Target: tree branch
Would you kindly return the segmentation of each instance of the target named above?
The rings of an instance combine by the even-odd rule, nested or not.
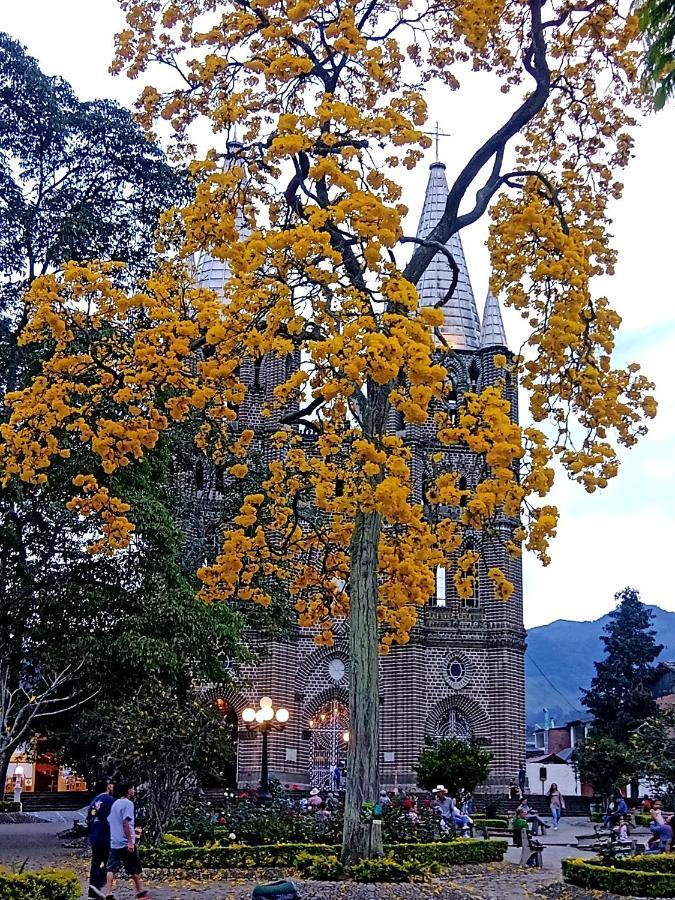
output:
[[[458,176],[449,192],[444,212],[438,223],[428,236],[426,240],[446,244],[453,234],[480,218],[498,186],[498,172],[506,145],[523,127],[535,117],[544,106],[550,94],[550,71],[546,55],[546,46],[541,17],[541,0],[529,0],[532,42],[523,56],[523,66],[535,81],[535,89],[521,104],[510,117],[473,155]],[[436,253],[434,246],[419,246],[404,270],[404,276],[416,285]],[[477,192],[476,203],[471,211],[459,217],[458,209],[470,186],[483,168],[494,156],[495,164],[484,186]]]

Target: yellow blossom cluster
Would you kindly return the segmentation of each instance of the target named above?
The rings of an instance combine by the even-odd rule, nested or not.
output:
[[[649,384],[635,365],[617,370],[611,359],[619,316],[590,290],[593,276],[613,271],[615,256],[607,235],[608,201],[622,193],[614,174],[630,157],[635,84],[635,21],[605,3],[462,0],[420,8],[409,0],[330,3],[325,0],[121,0],[128,23],[117,39],[116,69],[137,78],[156,59],[182,78],[177,88],[144,88],[138,113],[149,132],[170,124],[177,158],[192,157],[191,125],[205,121],[215,134],[213,150],[188,163],[195,190],[192,203],[164,214],[157,242],[161,262],[139,290],[123,290],[113,265],[72,263],[35,281],[28,297],[29,321],[21,340],[43,345],[43,369],[26,389],[7,396],[8,418],[0,427],[2,479],[44,483],[54,460],[87,451],[71,505],[98,528],[93,549],[114,551],[132,538],[128,510],[109,490],[108,479],[155,448],[162,434],[179,423],[195,424],[197,449],[208,455],[243,499],[224,532],[221,553],[199,571],[204,599],[269,603],[274,580],[288,584],[302,626],[315,628],[319,643],[331,644],[333,622],[376,596],[381,649],[407,642],[420,610],[434,592],[436,568],[449,569],[459,598],[472,599],[481,576],[480,539],[501,540],[514,558],[523,544],[546,561],[558,511],[540,503],[552,486],[554,456],[590,491],[603,486],[618,471],[617,444],[632,445],[656,410]],[[426,94],[430,82],[452,88],[471,70],[491,69],[507,93],[522,93],[516,171],[504,175],[502,151],[478,150],[475,176],[458,175],[455,216],[478,172],[493,170],[478,198],[491,197],[492,286],[531,323],[531,338],[521,359],[497,353],[493,361],[504,383],[456,398],[449,379],[453,351],[436,338],[443,310],[420,306],[414,277],[403,266],[403,168],[414,167],[428,147]],[[433,426],[435,445],[424,486],[402,434],[413,426]],[[518,379],[529,394],[533,421],[552,424],[552,429],[517,427],[505,390],[507,379]],[[219,292],[200,285],[195,268],[205,253],[222,262],[230,276]],[[486,576],[498,599],[508,600],[513,587],[506,571],[490,566]],[[471,485],[457,470],[456,450],[477,460]],[[287,374],[268,391],[269,367]]]

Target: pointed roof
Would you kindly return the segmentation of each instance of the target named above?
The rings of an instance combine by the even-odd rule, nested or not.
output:
[[[508,348],[501,312],[499,300],[493,294],[489,292],[485,303],[481,333],[481,348],[496,347],[501,347]]]
[[[459,279],[452,297],[447,305],[443,307],[445,321],[441,329],[442,334],[455,349],[478,349],[480,345],[480,322],[462,245],[459,234],[454,234],[448,242],[447,246],[459,268]],[[445,174],[445,165],[436,161],[431,165],[422,214],[416,236],[422,239],[429,235],[442,216],[449,191]],[[447,258],[439,252],[430,263],[417,285],[421,306],[435,305],[449,290],[452,280],[452,270]]]

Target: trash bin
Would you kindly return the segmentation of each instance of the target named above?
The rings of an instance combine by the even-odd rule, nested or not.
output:
[[[272,897],[278,900],[298,900],[299,896],[297,887],[293,881],[283,880],[262,885],[258,885],[253,889],[252,898],[267,898]]]

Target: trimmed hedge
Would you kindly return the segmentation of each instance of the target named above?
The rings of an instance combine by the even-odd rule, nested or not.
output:
[[[509,826],[507,818],[486,818],[478,816],[472,816],[473,821],[476,828],[482,828],[484,827],[496,829],[508,829]]]
[[[618,868],[627,868],[645,872],[658,872],[671,874],[675,875],[675,854],[671,853],[640,855],[632,857],[617,859],[614,864]]]
[[[501,862],[505,854],[508,846],[507,840],[481,840],[466,838],[459,838],[453,841],[415,844],[385,845],[385,853],[391,853],[397,861],[416,860],[423,864],[439,863],[443,865],[457,865],[477,863]]]
[[[0,812],[5,813],[9,813],[20,812],[20,803],[13,801],[8,801],[0,800]]]
[[[607,866],[598,861],[573,858],[562,860],[562,870],[565,881],[585,889],[605,891],[619,895],[661,898],[675,897],[675,875],[659,871],[641,871],[636,868],[629,868],[622,865]],[[623,863],[631,863],[632,859],[625,859]]]
[[[68,870],[50,869],[45,869],[33,872],[24,872],[20,874],[16,874],[0,869],[0,900],[79,900],[81,893],[80,883],[74,872]]]
[[[283,844],[256,846],[246,846],[233,844],[226,846],[199,847],[195,846],[176,846],[148,849],[143,852],[143,865],[153,868],[180,869],[210,869],[282,867],[296,867],[299,856],[309,854],[313,856],[339,856],[341,848],[337,846],[312,844]],[[507,842],[502,840],[480,840],[463,838],[448,842],[385,845],[385,852],[398,862],[416,861],[421,864],[439,863],[445,865],[457,865],[501,861],[507,849]]]

